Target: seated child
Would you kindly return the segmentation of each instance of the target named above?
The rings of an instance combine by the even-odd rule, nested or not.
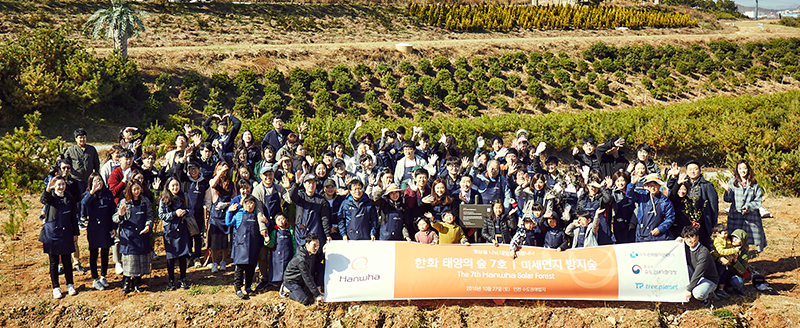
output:
[[[544,215],[546,219],[542,221],[539,226],[544,233],[544,240],[543,247],[557,250],[558,251],[564,251],[568,246],[568,240],[560,225],[561,222],[550,213]]]
[[[747,244],[747,233],[742,229],[735,229],[731,235],[731,244],[739,250],[729,265],[731,274],[730,283],[734,292],[742,296],[747,294],[741,289],[744,284],[744,279],[750,278],[751,274],[748,262],[749,258],[748,252],[749,248]]]
[[[537,246],[537,238],[536,227],[533,221],[531,214],[527,213],[522,218],[523,223],[521,227],[519,227],[517,231],[511,240],[510,248],[512,260],[517,257],[517,251],[523,246]]]
[[[439,244],[454,244],[459,243],[466,245],[470,245],[463,230],[461,227],[454,223],[455,219],[455,214],[451,211],[444,211],[442,215],[443,222],[437,222],[433,221],[432,225],[439,233]],[[434,219],[433,215],[429,212],[426,212],[424,216],[430,220]]]
[[[275,225],[270,234],[270,239],[266,246],[273,249],[271,261],[270,280],[271,284],[281,284],[283,280],[283,274],[289,262],[294,255],[294,251],[296,248],[293,228],[289,223],[284,213],[279,212],[275,216]]]
[[[572,248],[578,248],[599,246],[596,238],[599,227],[597,224],[597,217],[606,209],[600,209],[596,211],[595,220],[589,220],[590,212],[582,211],[576,214],[577,218],[574,222],[570,223],[565,230],[566,235],[573,236]]]
[[[438,233],[434,230],[430,229],[430,226],[428,222],[425,218],[418,218],[417,224],[419,231],[415,235],[415,241],[419,243],[428,244],[438,244],[439,240]]]

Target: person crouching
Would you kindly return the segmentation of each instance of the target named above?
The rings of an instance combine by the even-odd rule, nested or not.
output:
[[[280,297],[287,297],[305,305],[309,305],[314,302],[321,303],[324,298],[323,287],[317,285],[315,277],[323,269],[319,252],[319,236],[315,233],[311,233],[305,237],[305,244],[298,247],[295,255],[290,262],[285,271],[283,283],[280,288],[279,293]]]

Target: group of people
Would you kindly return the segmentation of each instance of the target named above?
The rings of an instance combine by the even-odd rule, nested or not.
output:
[[[699,245],[712,250],[712,232],[717,230],[718,197],[714,186],[703,178],[699,161],[689,161],[683,170],[675,163],[665,172],[666,184],[647,144],[636,146],[634,159],[625,157],[625,140],[616,137],[599,144],[589,137],[573,150],[571,162],[562,165],[560,157],[546,154],[547,143],[529,144],[527,130],[519,129],[508,147],[500,136],[492,138],[488,148],[481,136],[474,152],[459,149],[454,136],[443,134],[435,142],[421,127],[381,129],[380,135],[358,134],[362,122],[358,121],[346,141],[336,141],[315,158],[303,147],[305,124],[299,124],[297,133],[285,128],[281,116],[272,117],[272,127],[259,144],[250,130],[240,132],[241,121],[231,114],[210,116],[202,125],[206,133],[188,126],[175,138],[175,148],[160,158],[141,146],[147,131],[130,126],[121,130],[119,144],[113,146],[101,167],[96,149],[86,143],[86,130],[74,130],[76,144],[68,148],[45,179],[47,187],[42,196],[44,224],[40,238],[49,257],[54,298],[61,298],[58,271],[65,273],[69,295],[75,294],[72,271],[82,269],[76,241],[82,229],[86,231],[90,253],[89,266],[96,290],[110,287],[106,278],[110,249],[118,272],[123,275],[123,293],[142,291],[141,278],[149,273],[156,238],[155,227],[161,222],[168,273],[167,289],[190,288],[186,276],[187,266],[203,267],[206,263],[212,272],[227,269],[227,259],[235,266],[234,285],[236,295],[244,300],[275,285],[281,295],[308,305],[322,299],[324,245],[331,240],[388,240],[438,244],[492,243],[509,245],[514,257],[520,246],[539,246],[563,251],[570,248],[671,239],[693,231]],[[741,229],[750,237],[739,240],[762,250],[766,245],[759,209],[762,195],[748,162],[739,161],[731,181],[723,184],[725,201],[732,202],[726,231],[733,235]],[[491,211],[480,228],[464,227],[457,211],[461,204],[490,204]],[[261,275],[253,291],[256,269]],[[705,278],[721,286],[728,282]],[[723,251],[720,256],[730,258],[730,252]]]

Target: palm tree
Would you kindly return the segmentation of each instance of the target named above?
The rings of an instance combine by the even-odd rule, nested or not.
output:
[[[96,11],[87,21],[84,26],[85,31],[91,30],[93,39],[99,38],[102,32],[105,31],[105,38],[113,40],[115,49],[118,49],[120,54],[123,58],[127,58],[127,42],[129,37],[136,35],[145,30],[144,24],[138,16],[147,16],[146,12],[139,10],[132,10],[126,6],[126,0],[111,0],[112,7],[108,9],[101,9]]]

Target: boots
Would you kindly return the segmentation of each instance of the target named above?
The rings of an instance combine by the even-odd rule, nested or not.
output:
[[[127,295],[127,294],[131,293],[131,277],[124,276],[123,279],[123,294]]]

